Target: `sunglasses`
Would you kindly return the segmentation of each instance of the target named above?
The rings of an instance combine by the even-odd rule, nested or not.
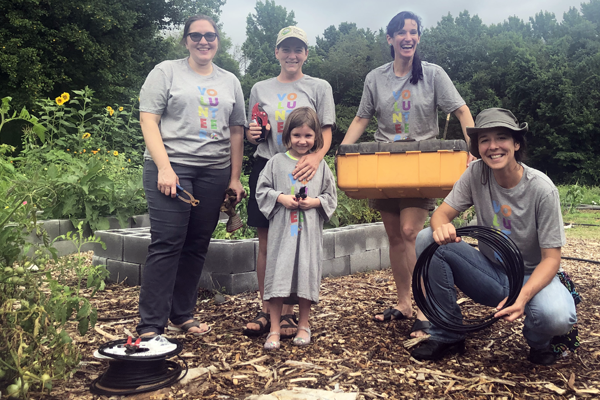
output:
[[[193,42],[199,42],[204,38],[205,38],[207,42],[213,42],[218,36],[216,33],[212,32],[208,32],[204,34],[196,32],[191,32],[193,33],[188,33],[188,35]]]

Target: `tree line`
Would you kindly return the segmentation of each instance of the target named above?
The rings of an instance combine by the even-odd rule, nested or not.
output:
[[[561,183],[600,185],[600,140],[595,139],[600,131],[600,0],[591,0],[565,12],[560,23],[553,13],[541,11],[527,21],[512,16],[502,23],[487,25],[465,10],[456,17],[447,14],[433,27],[424,30],[419,47],[422,59],[439,65],[445,69],[474,115],[488,107],[503,107],[512,110],[519,120],[528,122],[529,165],[544,171],[554,180]],[[48,0],[0,0],[6,13],[0,15],[0,97],[11,96],[17,104],[32,105],[34,98],[55,96],[59,93],[88,85],[97,91],[97,97],[108,104],[135,98],[148,72],[161,60],[186,56],[185,50],[178,46],[179,37],[175,34],[187,16],[199,13],[211,15],[218,21],[225,0],[173,0],[133,0],[117,3],[100,0],[64,0],[59,3]],[[359,105],[365,77],[369,71],[391,60],[383,26],[379,31],[358,28],[355,23],[345,22],[337,26],[329,26],[310,48],[304,73],[327,80],[332,86],[337,110],[337,125],[334,131],[334,146],[340,143]],[[280,69],[273,52],[277,33],[282,27],[296,24],[294,12],[276,4],[274,0],[257,0],[254,11],[247,16],[246,40],[240,48],[232,49],[231,42],[222,31],[221,51],[214,62],[238,75],[247,98],[253,83],[278,75]],[[461,138],[460,125],[456,119],[451,119],[447,138]],[[376,126],[372,121],[363,140],[371,140]],[[446,115],[440,115],[440,126],[443,131]]]

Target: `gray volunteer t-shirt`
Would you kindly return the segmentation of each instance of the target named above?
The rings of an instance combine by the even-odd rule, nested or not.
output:
[[[471,163],[467,169],[456,183],[444,202],[461,213],[474,204],[479,225],[495,228],[503,232],[514,241],[522,254],[525,266],[525,274],[531,274],[540,262],[542,248],[556,248],[564,246],[566,243],[558,191],[552,181],[544,174],[523,164],[524,171],[520,182],[511,189],[502,188],[490,173],[487,186],[481,184],[481,174],[484,164],[480,159]],[[480,242],[480,250],[493,262],[496,257],[490,248]]]
[[[422,61],[423,73],[423,79],[418,81],[416,85],[410,83],[411,72],[403,77],[397,77],[393,70],[393,61],[371,71],[366,77],[360,105],[357,113],[358,117],[369,119],[375,115],[378,123],[378,128],[374,140],[384,142],[392,142],[410,138],[418,141],[435,138],[439,132],[437,106],[447,113],[452,112],[466,104],[444,70],[440,66]]]
[[[230,126],[244,126],[246,122],[243,94],[239,80],[231,73],[213,64],[213,73],[208,76],[199,75],[192,70],[186,59],[164,61],[156,66],[149,74],[140,92],[140,111],[161,115],[160,131],[170,162],[180,164],[221,169],[230,166]],[[145,159],[152,159],[147,149],[144,154]]]
[[[251,90],[248,108],[248,123],[252,122],[252,108],[258,102],[267,114],[271,125],[271,132],[266,141],[259,144],[254,155],[269,159],[276,154],[287,151],[282,142],[283,129],[286,117],[295,109],[299,107],[310,107],[316,111],[322,126],[333,125],[335,121],[335,106],[331,86],[327,81],[305,75],[300,79],[290,83],[283,83],[274,78],[269,79],[256,83]]]

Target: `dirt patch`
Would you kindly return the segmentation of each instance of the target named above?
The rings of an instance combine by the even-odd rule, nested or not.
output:
[[[466,354],[436,362],[419,362],[411,358],[403,344],[414,320],[407,320],[383,324],[372,322],[371,315],[395,303],[395,289],[390,270],[323,280],[321,292],[322,300],[313,310],[311,317],[314,344],[306,348],[294,348],[289,341],[282,342],[282,348],[275,352],[265,352],[262,347],[265,338],[247,338],[241,334],[242,327],[258,311],[259,303],[256,292],[226,297],[223,304],[216,304],[211,293],[202,291],[195,317],[212,325],[211,333],[198,338],[186,337],[182,355],[190,368],[207,368],[185,387],[177,386],[156,392],[130,397],[137,399],[242,399],[252,394],[268,393],[296,386],[360,393],[358,399],[550,399],[583,397],[598,398],[600,394],[600,293],[598,286],[598,264],[563,259],[563,266],[575,281],[584,301],[577,307],[581,347],[577,354],[569,354],[550,367],[538,366],[527,362],[528,347],[521,333],[521,324],[498,323],[469,337]],[[88,389],[91,382],[107,368],[107,364],[93,358],[92,353],[111,336],[124,337],[126,329],[135,333],[139,289],[112,284],[93,301],[98,308],[100,318],[95,329],[84,337],[77,336],[75,324],[71,328],[83,355],[82,365],[67,382],[55,382],[55,389],[49,399],[94,399],[103,397],[91,395]],[[600,260],[600,243],[573,239],[563,249],[563,256]]]

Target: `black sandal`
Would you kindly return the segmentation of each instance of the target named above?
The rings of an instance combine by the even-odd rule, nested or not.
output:
[[[392,307],[389,308],[383,311],[383,313],[376,315],[383,315],[383,319],[379,319],[374,316],[373,315],[373,320],[376,322],[386,322],[391,320],[393,321],[406,319],[406,318],[402,312]]]
[[[252,329],[244,328],[243,333],[244,335],[252,337],[257,336],[261,336],[264,334],[269,332],[271,326],[270,319],[270,315],[261,311],[259,311],[253,320],[248,323],[254,323],[259,325],[260,329],[256,330]],[[267,322],[265,324],[260,320],[264,318]]]
[[[422,320],[416,319],[414,323],[408,336],[412,338],[412,336],[410,336],[413,332],[422,331],[426,334],[429,334],[429,331],[432,326],[430,322]]]
[[[298,325],[298,323],[297,318],[295,314],[285,314],[287,315],[282,315],[280,319],[280,329],[296,328],[296,332],[293,333],[289,335],[281,334],[280,337],[282,339],[295,337],[297,333]]]

